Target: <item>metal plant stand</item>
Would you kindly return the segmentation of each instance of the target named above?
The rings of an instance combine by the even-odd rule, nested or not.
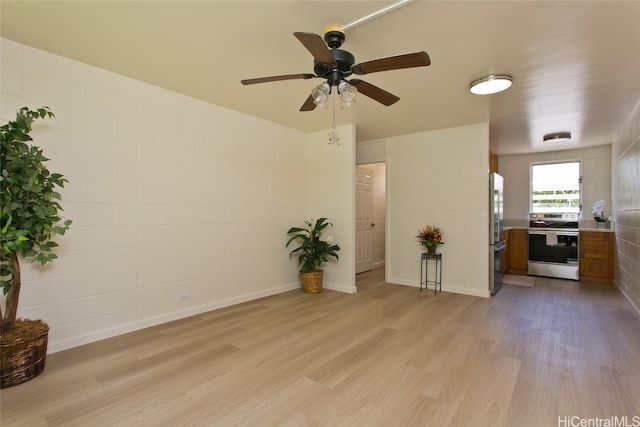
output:
[[[434,293],[438,293],[438,287],[440,291],[442,291],[441,287],[442,275],[442,253],[431,253],[423,252],[421,255],[420,286],[420,292],[422,292],[422,286],[424,285],[425,290],[428,290],[428,285],[434,285]],[[435,276],[433,280],[429,280],[429,274],[428,276],[429,266],[429,262],[433,260],[435,263]]]

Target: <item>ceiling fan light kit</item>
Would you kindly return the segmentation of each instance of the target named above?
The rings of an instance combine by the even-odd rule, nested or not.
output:
[[[331,89],[328,83],[324,82],[314,88],[311,92],[311,96],[313,97],[313,101],[315,105],[320,107],[324,105],[328,99]]]
[[[561,143],[570,141],[572,136],[570,132],[556,132],[558,133],[553,133],[547,134],[543,136],[543,142],[548,143]]]
[[[509,88],[513,82],[512,76],[508,75],[493,75],[493,74],[471,82],[469,88],[470,92],[477,95],[487,95],[501,92]]]
[[[342,107],[343,108],[350,107],[355,101],[358,92],[356,87],[344,80],[337,85],[337,91],[339,95]],[[311,90],[311,96],[313,99],[313,103],[318,107],[324,107],[332,92],[331,87],[328,82],[324,82]]]
[[[354,102],[358,92],[356,87],[352,85],[345,80],[342,80],[338,85],[338,92],[340,96],[340,99],[344,107],[348,107]]]

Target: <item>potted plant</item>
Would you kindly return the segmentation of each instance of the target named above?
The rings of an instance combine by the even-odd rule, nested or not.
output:
[[[418,235],[416,236],[420,241],[421,245],[427,248],[427,253],[435,253],[438,245],[444,244],[442,239],[442,235],[440,229],[435,226],[427,225],[423,228],[418,230]]]
[[[0,387],[4,388],[22,383],[40,374],[44,368],[48,336],[48,325],[40,320],[16,319],[21,283],[19,257],[44,265],[58,257],[52,251],[57,245],[51,238],[64,234],[71,224],[71,220],[63,220],[58,213],[62,209],[59,203],[61,197],[55,187],[63,187],[66,180],[61,174],[51,173],[44,164],[47,160],[41,149],[26,142],[33,141],[29,134],[32,129],[32,123],[38,119],[50,118],[54,116],[47,106],[34,110],[24,107],[17,111],[16,119],[0,127],[0,137],[1,173],[0,177],[1,205],[0,227],[1,239],[0,285],[3,291],[4,304],[0,306]]]
[[[604,216],[604,211],[607,203],[603,200],[597,200],[593,206],[592,211],[594,218],[597,223],[597,228],[606,228],[606,223],[608,220],[608,218]]]
[[[340,249],[339,245],[333,244],[333,238],[330,236],[324,241],[320,238],[324,229],[333,223],[327,222],[327,218],[320,218],[316,221],[305,219],[306,228],[295,227],[291,227],[286,234],[291,235],[285,246],[288,247],[294,241],[299,241],[300,246],[294,249],[290,253],[290,257],[296,255],[300,266],[300,274],[302,286],[304,291],[310,293],[318,293],[322,291],[323,270],[319,269],[322,263],[328,261],[328,257],[334,257],[337,261],[339,257],[337,253]]]

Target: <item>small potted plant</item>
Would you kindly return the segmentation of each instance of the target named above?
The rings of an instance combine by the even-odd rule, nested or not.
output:
[[[608,219],[604,214],[604,211],[607,204],[605,200],[597,200],[593,206],[592,211],[594,218],[597,223],[597,228],[607,228],[606,221],[607,223]]]
[[[40,374],[44,369],[48,337],[48,325],[40,320],[16,319],[21,285],[19,257],[44,265],[58,257],[52,251],[57,245],[51,238],[65,233],[71,224],[71,220],[63,220],[58,213],[62,209],[59,203],[61,197],[55,187],[63,187],[66,180],[61,174],[51,173],[44,164],[48,160],[41,149],[26,142],[33,140],[29,134],[34,120],[54,117],[53,113],[46,107],[33,110],[24,107],[17,111],[16,119],[0,127],[1,161],[0,187],[1,201],[0,222],[1,238],[0,285],[3,291],[4,305],[0,305],[0,387],[4,388],[22,383]]]
[[[333,223],[327,222],[327,218],[320,218],[316,221],[305,219],[305,223],[306,227],[302,228],[298,227],[292,227],[288,230],[287,234],[291,236],[286,244],[287,248],[293,241],[298,241],[301,245],[290,252],[290,257],[296,255],[300,266],[300,275],[303,291],[310,293],[318,293],[322,291],[323,270],[319,269],[322,263],[328,261],[328,257],[334,257],[337,261],[339,258],[337,252],[341,249],[338,245],[333,243],[333,238],[330,236],[324,241],[320,238],[324,229]]]
[[[436,252],[437,245],[445,244],[442,239],[442,235],[440,229],[435,226],[427,225],[423,228],[418,230],[418,235],[416,236],[419,240],[422,246],[427,247],[427,252],[432,254]]]

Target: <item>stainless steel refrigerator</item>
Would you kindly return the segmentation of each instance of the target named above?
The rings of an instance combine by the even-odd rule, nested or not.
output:
[[[489,289],[492,296],[502,287],[503,274],[502,271],[504,250],[506,249],[506,244],[503,233],[503,206],[504,182],[503,177],[496,173],[490,173],[489,212]]]

